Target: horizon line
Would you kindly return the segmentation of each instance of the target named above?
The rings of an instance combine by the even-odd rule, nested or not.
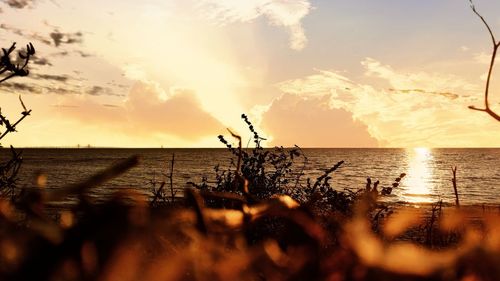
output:
[[[227,149],[227,147],[170,147],[164,146],[156,147],[158,146],[132,147],[106,146],[20,146],[18,147],[13,147],[16,149]],[[433,147],[419,146],[397,147],[317,147],[311,146],[307,147],[293,146],[282,146],[284,148],[287,149],[299,148],[302,149],[413,149],[417,148],[438,149],[500,149],[500,146],[496,147]],[[262,147],[265,149],[270,149],[278,147],[282,147],[281,146],[270,146],[268,147]],[[0,146],[0,149],[10,149],[10,145],[8,146]],[[255,147],[246,147],[245,149],[252,149]]]

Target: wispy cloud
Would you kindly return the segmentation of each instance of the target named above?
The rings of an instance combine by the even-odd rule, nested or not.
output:
[[[423,89],[428,92],[460,92],[473,92],[478,90],[478,85],[468,82],[457,76],[449,74],[421,72],[412,72],[406,73],[394,70],[391,66],[382,64],[381,62],[371,58],[366,58],[361,63],[365,70],[365,75],[386,80],[393,88],[400,89]]]
[[[2,83],[2,91],[6,93],[13,93],[27,95],[53,94],[58,95],[79,95],[102,96],[109,96],[124,97],[123,89],[115,85],[103,86],[105,85],[87,85],[83,79],[69,75],[49,74],[44,74],[32,73],[21,82],[13,81],[9,81]]]
[[[421,89],[396,89],[390,88],[389,91],[398,93],[407,94],[411,94],[415,93],[424,94],[439,95],[453,100],[459,98],[459,95],[449,92],[436,92],[428,91]]]
[[[273,25],[287,28],[290,35],[289,44],[291,49],[298,50],[302,49],[306,46],[307,38],[302,23],[302,19],[309,13],[312,8],[311,2],[304,0],[294,0],[290,1],[278,0],[204,0],[202,7],[206,16],[211,19],[216,21],[221,24],[237,22],[248,22],[253,20],[262,16],[266,18]]]
[[[491,58],[491,54],[488,54],[484,52],[482,52],[474,54],[474,61],[480,64],[488,65],[490,62]]]

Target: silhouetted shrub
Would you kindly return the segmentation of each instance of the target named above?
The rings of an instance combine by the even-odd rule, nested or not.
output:
[[[19,50],[17,59],[12,59],[12,53],[16,50],[16,45],[14,42],[9,49],[2,48],[2,54],[0,58],[0,83],[4,82],[17,76],[21,77],[26,76],[30,73],[27,67],[31,57],[35,54],[35,50],[32,44],[30,43],[26,46],[26,50],[20,51]],[[11,156],[9,160],[0,163],[0,196],[15,199],[17,195],[16,185],[18,180],[17,176],[22,162],[22,153],[16,151],[11,145]],[[16,131],[17,125],[32,112],[26,108],[20,96],[19,99],[23,109],[21,116],[17,121],[13,122],[0,112],[0,126],[5,127],[4,131],[0,133],[0,141],[8,134]]]

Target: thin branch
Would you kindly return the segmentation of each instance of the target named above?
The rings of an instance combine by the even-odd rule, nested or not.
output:
[[[471,7],[471,8],[475,14],[479,17],[486,27],[487,28],[492,40],[493,44],[493,45],[497,45],[497,42],[495,37],[492,31],[492,30],[489,25],[486,21],[483,16],[479,14],[479,13],[476,9],[474,4],[472,0],[469,0]]]
[[[241,165],[242,155],[242,141],[241,136],[238,135],[234,133],[228,128],[227,129],[232,136],[237,139],[238,139],[238,158],[236,171],[236,175],[238,178],[239,174]]]
[[[479,17],[486,27],[491,37],[493,45],[493,51],[491,57],[487,78],[485,87],[484,98],[484,108],[480,108],[473,106],[469,106],[469,109],[485,112],[495,119],[500,122],[500,116],[490,108],[489,103],[489,93],[491,78],[493,70],[495,63],[497,52],[500,46],[500,42],[497,42],[492,30],[484,18],[484,17],[479,14],[474,5],[472,0],[469,0],[470,4],[471,4],[471,8],[475,14]]]
[[[175,155],[173,152],[171,162],[171,166],[170,173],[168,177],[169,177],[171,193],[171,202],[173,203],[175,199],[176,192],[174,192],[173,183],[173,172],[175,159]]]
[[[459,202],[459,198],[457,186],[457,182],[456,177],[457,167],[455,166],[456,167],[452,167],[452,172],[453,178],[451,180],[453,185],[455,196],[456,207],[458,208],[460,206]]]

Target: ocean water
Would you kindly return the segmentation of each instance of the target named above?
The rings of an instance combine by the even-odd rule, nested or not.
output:
[[[393,202],[429,203],[441,200],[451,203],[455,201],[451,180],[451,166],[458,166],[457,179],[461,204],[500,204],[500,149],[428,149],[424,148],[406,149],[302,149],[308,160],[297,158],[295,164],[297,171],[305,165],[303,178],[315,179],[325,170],[341,160],[345,161],[341,168],[333,174],[331,182],[333,187],[339,190],[364,188],[368,176],[374,181],[379,180],[382,186],[390,186],[396,177],[403,173],[407,174],[400,186],[394,190],[392,195],[383,200]],[[89,191],[90,196],[98,200],[104,200],[116,191],[131,188],[150,196],[151,180],[161,180],[165,178],[164,174],[170,172],[170,163],[173,153],[175,157],[173,173],[173,182],[179,197],[189,181],[200,183],[202,177],[207,177],[210,182],[214,180],[214,166],[228,167],[232,156],[226,149],[94,149],[23,149],[24,162],[20,174],[19,186],[33,187],[36,173],[43,172],[47,177],[47,189],[56,189],[79,182],[119,161],[138,154],[141,158],[140,164],[121,176]],[[8,149],[0,149],[1,161],[6,161],[9,153]],[[67,203],[75,199],[68,198]]]

